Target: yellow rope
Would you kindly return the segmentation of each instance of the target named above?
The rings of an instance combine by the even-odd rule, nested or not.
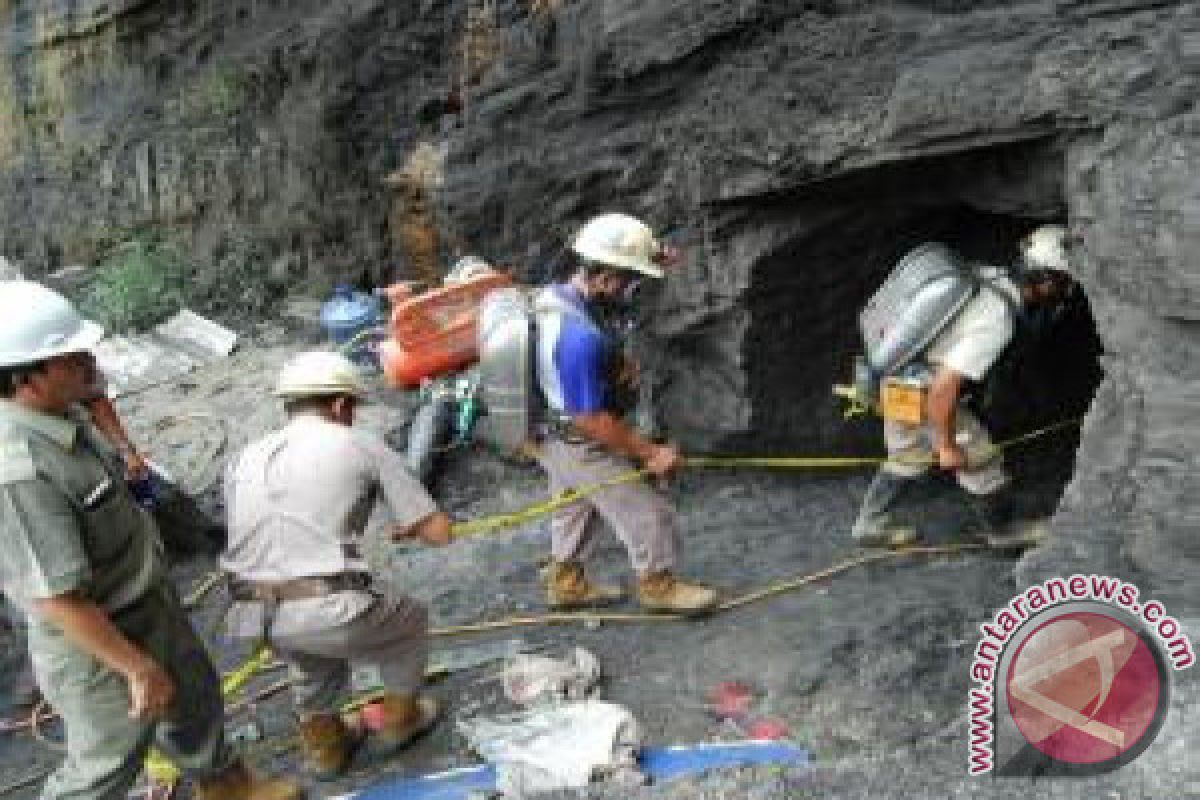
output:
[[[864,565],[911,556],[951,555],[988,549],[984,544],[922,547],[866,552],[841,561],[825,569],[770,584],[762,588],[728,600],[717,607],[716,612],[728,611],[815,583]],[[685,615],[636,612],[561,612],[508,618],[471,624],[430,629],[429,636],[446,637],[518,627],[560,624],[616,622],[623,623],[658,623],[689,619]],[[646,470],[631,470],[599,482],[569,490],[515,512],[501,514],[454,524],[453,535],[460,536],[490,532],[525,523],[608,487],[637,480],[646,474]],[[889,460],[885,457],[693,457],[685,460],[685,466],[701,468],[831,469],[881,465]],[[262,646],[248,660],[222,679],[222,692],[226,696],[232,695],[271,660],[270,652]],[[1078,418],[1046,426],[995,445],[987,457],[1016,445],[1080,423]],[[161,783],[174,783],[179,771],[156,751],[151,751],[146,760],[147,772]],[[189,605],[194,605],[219,581],[211,575],[188,596]],[[932,465],[931,457],[904,459],[904,463]],[[346,706],[350,708],[368,701],[360,699]]]
[[[569,505],[606,488],[639,480],[648,474],[644,469],[633,469],[601,481],[573,488],[518,510],[453,523],[451,530],[452,538],[486,534],[525,524]],[[684,466],[690,468],[825,469],[841,469],[878,466],[888,462],[918,466],[933,466],[932,456],[889,458],[885,456],[777,457],[733,456],[697,456],[684,458]],[[1014,446],[1081,423],[1080,417],[1048,425],[993,445],[984,455],[986,459]],[[219,573],[214,573],[200,583],[186,598],[185,607],[191,608],[219,582]]]
[[[915,547],[864,552],[838,562],[827,568],[790,579],[774,582],[764,587],[730,599],[717,606],[712,613],[729,611],[785,593],[846,572],[860,566],[907,557],[948,555],[987,550],[988,546],[981,544],[957,544],[951,545]],[[521,627],[582,623],[651,623],[680,621],[694,618],[676,613],[625,612],[552,612],[547,614],[520,616],[471,624],[429,629],[429,636],[447,637]]]
[[[746,456],[705,456],[685,457],[682,465],[686,468],[830,469],[841,469],[877,466],[890,462],[913,466],[933,466],[933,457],[921,455],[912,457],[862,456],[790,456],[768,457]],[[566,490],[546,500],[535,503],[518,510],[454,523],[451,530],[453,537],[479,535],[521,525],[576,502],[583,498],[609,487],[639,480],[648,474],[645,469],[632,469],[604,480]],[[982,455],[985,461],[1010,447],[1080,424],[1081,419],[1072,419],[1048,425],[994,445]]]

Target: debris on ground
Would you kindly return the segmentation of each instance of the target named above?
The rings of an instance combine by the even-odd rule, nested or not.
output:
[[[93,348],[98,364],[106,377],[110,395],[118,397],[177,380],[200,366],[214,362],[230,355],[239,340],[236,333],[187,309],[182,309],[169,319],[145,333],[109,336]]]
[[[613,779],[624,785],[640,785],[644,780],[636,764],[642,737],[637,721],[626,707],[599,700],[597,688],[601,673],[598,659],[586,649],[576,646],[566,659],[521,653],[509,659],[500,675],[504,694],[513,704],[531,707],[516,713],[459,718],[455,726],[466,739],[471,750],[496,767],[496,786],[504,794],[518,798],[530,793],[587,786],[595,778]]]
[[[709,693],[708,708],[716,718],[727,723],[741,736],[754,741],[771,741],[787,739],[790,735],[789,727],[785,722],[777,718],[756,715],[753,710],[755,692],[749,685],[741,681],[723,681],[716,684]]]
[[[638,772],[637,756],[642,741],[639,727],[631,712],[621,706],[596,699],[553,706],[544,706],[514,714],[458,720],[457,727],[472,750],[497,768],[497,789],[509,796],[520,797],[533,792],[584,787],[596,778],[613,778],[623,773]]]
[[[575,647],[569,660],[565,660],[536,655],[520,654],[509,660],[500,676],[505,696],[515,704],[525,706],[533,705],[537,703],[548,704],[582,700],[590,695],[601,677],[599,663],[595,656],[584,648]]]

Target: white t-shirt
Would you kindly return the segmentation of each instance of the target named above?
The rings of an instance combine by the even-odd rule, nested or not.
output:
[[[1005,275],[1001,268],[987,267],[980,270],[980,276],[983,281],[981,288],[945,329],[934,340],[925,351],[924,360],[932,364],[949,368],[973,381],[981,380],[1011,340],[1014,330],[1013,310],[1020,307],[1021,301],[1020,291]],[[1007,294],[1009,299],[1001,296],[1000,292]]]

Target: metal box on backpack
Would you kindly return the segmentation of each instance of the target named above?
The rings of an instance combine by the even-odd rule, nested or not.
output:
[[[876,375],[890,375],[916,358],[974,294],[978,283],[970,269],[948,246],[930,241],[912,250],[897,263],[883,284],[870,299],[859,316],[860,331],[865,347],[867,364]]]

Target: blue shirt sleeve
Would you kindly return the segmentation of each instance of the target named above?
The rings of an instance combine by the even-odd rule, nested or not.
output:
[[[563,396],[564,411],[569,414],[583,414],[609,411],[609,398],[608,375],[611,355],[610,346],[606,339],[595,331],[566,319],[563,323],[554,351],[554,362]]]

